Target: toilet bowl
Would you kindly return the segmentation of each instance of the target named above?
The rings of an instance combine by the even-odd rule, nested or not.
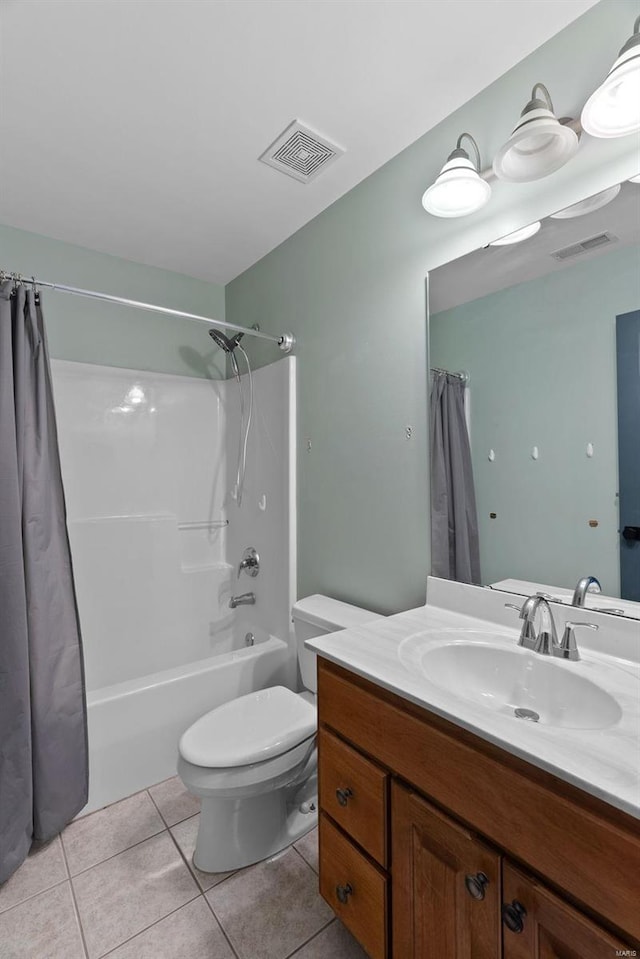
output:
[[[306,639],[369,622],[380,617],[373,613],[317,594],[300,601],[292,609],[300,670],[305,691],[297,694],[282,686],[269,687],[232,700],[207,713],[186,730],[179,743],[178,773],[189,792],[201,798],[200,821],[194,856],[194,866],[205,872],[223,872],[237,869],[273,855],[298,839],[317,823],[316,682],[316,656],[303,646]]]

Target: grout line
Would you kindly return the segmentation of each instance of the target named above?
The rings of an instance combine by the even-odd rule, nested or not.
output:
[[[139,795],[143,792],[147,791],[148,787],[142,787],[141,789],[137,790],[133,793],[119,799],[113,801],[102,806],[85,813],[81,812],[72,819],[70,823],[66,824],[69,826],[81,821],[88,819],[98,813],[106,810],[135,796]],[[160,784],[151,784],[155,786]]]
[[[287,955],[284,959],[295,959],[295,956],[300,954],[301,951],[315,939],[319,936],[331,925],[337,920],[335,914],[333,917],[303,943],[292,952]]]
[[[111,855],[89,866],[72,875],[69,869],[70,879],[73,880],[79,877],[124,853],[150,840],[158,837],[164,832],[168,832],[167,827],[163,826],[159,831],[139,840]],[[66,852],[65,857],[66,860]]]
[[[236,950],[221,921],[216,914],[212,905],[207,898],[207,895],[203,893],[203,897],[216,923],[220,929],[235,959],[243,959]]]
[[[148,925],[121,942],[108,952],[102,954],[96,959],[104,959],[118,950],[124,945],[130,942],[147,931],[194,902],[199,898],[204,897],[200,890],[199,893],[194,897]]]
[[[171,829],[176,826],[200,814],[200,810],[196,813],[192,813],[173,823],[169,824],[160,807],[149,790],[155,786],[150,786],[147,790],[149,797],[157,810],[167,829]],[[159,785],[158,783],[153,785]]]
[[[169,828],[169,833],[181,857],[189,870],[192,877],[198,886],[199,891],[204,895],[226,882],[233,877],[251,867],[245,867],[232,871],[222,879],[214,883],[212,886],[205,890],[202,889],[199,879],[196,876],[194,870],[197,869],[194,862],[189,860]]]
[[[74,911],[80,933],[82,945],[86,959],[89,959],[89,952],[79,908],[73,883],[71,877],[69,866],[64,845],[60,835],[60,843],[65,865],[67,871],[70,890]]]
[[[294,844],[289,848],[292,848],[302,860],[309,869],[313,872],[314,876],[318,879],[319,877],[319,873],[306,858],[301,851],[296,848]]]
[[[69,881],[69,877],[67,876],[64,878],[59,880],[44,888],[38,890],[37,892],[33,893],[5,908],[0,908],[0,918],[19,906],[21,906],[43,894],[50,891],[60,885]]]
[[[200,894],[204,895],[205,893],[200,884],[193,870],[196,867],[189,862],[186,855],[183,851],[170,829],[168,829],[168,833],[176,848],[180,857],[188,870],[190,875],[193,879],[197,886]]]

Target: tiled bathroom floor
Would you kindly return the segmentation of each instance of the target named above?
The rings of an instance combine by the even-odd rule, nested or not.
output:
[[[61,836],[33,854],[0,890],[0,959],[187,959],[367,959],[362,950],[320,897],[317,888],[318,853],[316,829],[275,858],[233,873],[207,874],[199,872],[191,862],[198,822],[198,804],[175,777],[70,824]]]

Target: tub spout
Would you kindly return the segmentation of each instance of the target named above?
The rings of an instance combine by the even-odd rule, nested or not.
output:
[[[241,605],[254,605],[256,601],[255,593],[251,592],[249,592],[236,596],[232,596],[229,601],[229,606],[232,610]]]

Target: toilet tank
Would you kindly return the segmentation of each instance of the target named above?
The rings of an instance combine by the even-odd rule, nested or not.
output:
[[[305,648],[304,643],[308,639],[364,624],[384,617],[367,610],[322,595],[316,594],[298,601],[293,607],[292,614],[297,646],[298,660],[304,688],[314,693],[317,693],[316,654]]]

